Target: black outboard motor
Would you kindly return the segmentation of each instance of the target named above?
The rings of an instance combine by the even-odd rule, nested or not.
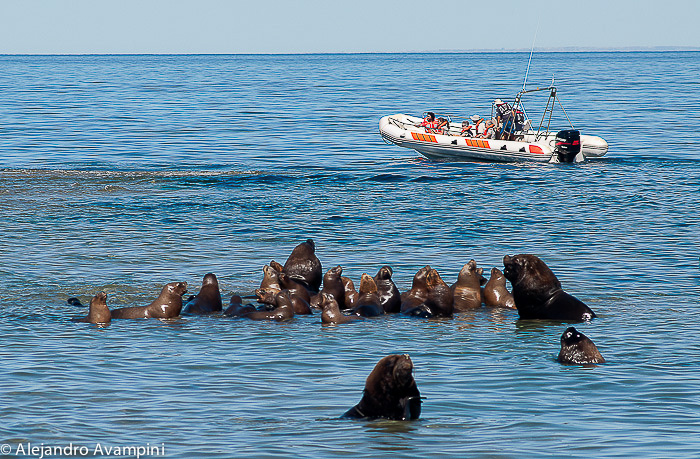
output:
[[[560,131],[556,134],[555,145],[556,145],[555,150],[557,152],[559,161],[563,163],[570,163],[574,161],[574,159],[581,149],[580,138],[580,131],[571,129],[573,130],[564,130]]]

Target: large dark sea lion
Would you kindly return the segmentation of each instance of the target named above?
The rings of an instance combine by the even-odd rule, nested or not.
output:
[[[375,284],[373,277],[363,272],[361,279],[357,302],[352,311],[355,315],[366,317],[372,317],[384,314],[384,310],[381,306],[376,283]]]
[[[386,313],[398,313],[401,309],[401,295],[398,289],[392,279],[393,271],[391,267],[387,266],[383,266],[374,277],[379,297],[380,304]]]
[[[559,280],[543,261],[534,255],[526,254],[520,254],[513,257],[506,255],[503,260],[505,277],[510,281],[513,288],[512,294],[521,319],[542,319],[568,321],[585,321],[596,317],[595,313],[586,305],[578,299],[562,290]]]
[[[183,306],[182,314],[208,314],[222,311],[222,303],[218,280],[215,274],[211,273],[207,273],[204,277],[202,282],[202,286],[199,292]]]
[[[307,241],[302,243],[295,247],[283,267],[283,271],[291,278],[306,286],[314,292],[318,292],[322,282],[323,275],[321,261],[315,256],[315,245],[313,239],[307,239]]]
[[[342,418],[367,418],[371,419],[382,418],[394,420],[413,420],[419,418],[421,411],[421,397],[412,373],[413,365],[409,355],[390,355],[383,358],[378,362],[366,380],[363,396],[359,403],[345,413]]]
[[[129,307],[116,309],[111,311],[111,319],[117,319],[154,318],[164,319],[173,318],[179,316],[182,308],[182,295],[187,292],[187,286],[186,282],[173,282],[165,285],[162,290],[158,298],[149,305],[142,307]]]
[[[431,269],[431,266],[425,266],[417,271],[417,272],[414,276],[411,289],[401,294],[401,312],[407,311],[423,304],[427,298],[428,292],[426,282],[427,276]]]
[[[515,301],[512,294],[508,290],[506,284],[506,279],[502,272],[497,268],[493,267],[488,281],[482,289],[482,296],[484,304],[488,307],[494,307],[515,309]]]
[[[91,300],[89,306],[89,311],[87,317],[76,318],[72,318],[71,321],[76,322],[83,322],[95,324],[109,324],[111,320],[111,313],[106,303],[107,295],[105,292],[98,292]]]
[[[461,312],[480,308],[482,305],[481,291],[483,268],[477,268],[477,263],[473,259],[464,265],[459,274],[457,282],[451,286],[454,296],[454,312]]]
[[[562,335],[560,340],[561,344],[561,348],[557,360],[564,364],[592,364],[605,363],[605,359],[602,356],[593,342],[583,334],[578,331],[573,327],[568,327]]]
[[[341,311],[335,297],[327,293],[320,293],[321,299],[320,306],[322,310],[321,322],[325,324],[341,324],[363,320],[361,317],[354,315],[344,315]]]

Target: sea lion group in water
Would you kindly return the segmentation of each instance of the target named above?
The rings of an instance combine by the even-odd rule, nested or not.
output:
[[[91,300],[88,315],[71,320],[105,326],[113,319],[129,319],[144,318],[172,319],[182,315],[218,314],[256,321],[288,321],[299,315],[312,315],[315,308],[321,311],[321,323],[337,325],[361,321],[372,317],[398,313],[409,316],[425,318],[451,317],[456,313],[475,310],[482,307],[516,309],[521,320],[549,320],[573,322],[588,321],[596,317],[595,313],[581,301],[564,291],[558,279],[545,263],[535,255],[523,254],[503,257],[503,272],[494,266],[488,281],[473,259],[463,266],[455,283],[449,286],[435,269],[427,265],[416,272],[410,289],[402,294],[392,279],[393,271],[389,265],[382,266],[374,277],[364,273],[361,277],[358,291],[350,278],[343,276],[342,266],[331,267],[324,275],[320,260],[316,257],[314,241],[309,239],[294,248],[284,265],[273,261],[263,267],[263,279],[254,293],[259,306],[244,303],[241,295],[232,295],[228,306],[224,311],[218,280],[214,273],[206,273],[199,292],[183,302],[183,296],[187,291],[187,282],[172,282],[165,285],[156,299],[147,306],[126,307],[110,310],[107,306],[107,293],[99,292]],[[413,364],[408,355],[391,355],[381,359],[367,379],[361,401],[342,416],[346,418],[383,418],[399,420],[417,419],[421,411],[421,398],[412,374]],[[576,365],[600,364],[606,362],[593,342],[573,327],[569,327],[560,338],[561,349],[557,359],[561,364]],[[68,303],[74,306],[82,306],[78,298],[69,298]],[[507,290],[506,279],[512,284],[512,293]]]

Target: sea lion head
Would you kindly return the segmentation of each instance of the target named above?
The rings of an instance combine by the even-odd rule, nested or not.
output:
[[[368,294],[377,293],[378,289],[373,277],[372,277],[365,273],[363,273],[361,279],[359,290],[359,294],[362,295]]]
[[[561,348],[558,358],[559,362],[567,364],[588,364],[605,363],[605,359],[602,356],[593,342],[587,337],[573,327],[568,327],[564,332],[560,338]]]
[[[173,282],[165,285],[161,293],[169,296],[173,296],[182,297],[187,291],[187,282]]]
[[[109,323],[111,320],[111,313],[106,303],[107,297],[106,291],[99,292],[91,299],[89,307],[88,321],[92,323],[101,324]]]
[[[458,276],[458,281],[463,282],[467,282],[470,280],[472,280],[479,283],[479,285],[484,285],[486,281],[483,275],[483,268],[477,267],[477,262],[472,258],[468,263],[463,266]]]
[[[500,281],[505,278],[503,274],[497,267],[493,267],[491,270],[490,279],[494,279],[494,281]]]
[[[433,269],[430,269],[426,277],[426,285],[429,290],[441,285],[447,285],[441,277],[437,270]]]
[[[218,287],[218,280],[215,274],[213,273],[206,273],[204,277],[202,282],[202,286],[211,285]]]
[[[283,271],[283,266],[279,263],[274,260],[271,260],[269,266],[271,268],[278,273],[284,272]]]
[[[265,265],[263,268],[263,272],[265,277],[270,279],[277,280],[279,275],[279,271],[269,265]]]
[[[527,254],[520,254],[512,257],[506,255],[503,259],[504,266],[503,275],[510,281],[514,288],[517,286],[526,290],[561,288],[561,284],[554,274],[544,262],[535,255]]]
[[[428,274],[432,268],[428,265],[418,270],[413,279],[412,285],[412,289],[421,289],[425,288],[426,280]]]
[[[407,354],[398,355],[398,354],[383,357],[377,364],[366,380],[365,390],[371,393],[370,395],[388,394],[401,391],[415,384],[412,373],[413,369],[413,364],[410,358]]]
[[[329,269],[324,276],[324,281],[336,279],[336,278],[340,279],[342,276],[342,267],[339,265]]]
[[[392,268],[388,266],[382,266],[375,277],[375,279],[380,280],[389,280],[392,278],[393,272]]]

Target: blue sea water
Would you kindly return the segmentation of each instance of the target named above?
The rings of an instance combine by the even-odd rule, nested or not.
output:
[[[167,458],[294,457],[697,457],[700,450],[700,239],[700,113],[700,52],[635,53],[543,53],[534,55],[528,83],[546,87],[554,76],[561,100],[576,128],[606,138],[611,150],[602,160],[572,165],[431,162],[412,151],[383,143],[376,127],[381,115],[432,110],[455,116],[488,115],[491,99],[512,97],[521,87],[528,53],[246,56],[0,56],[0,437],[3,457],[39,457],[17,454],[17,445],[82,446],[163,446]],[[600,317],[576,326],[595,342],[608,363],[593,367],[562,366],[555,361],[565,323],[518,322],[516,312],[479,310],[442,321],[388,317],[342,326],[321,326],[319,314],[280,324],[217,317],[186,317],[170,322],[115,320],[107,329],[69,321],[87,311],[67,305],[66,298],[78,295],[86,304],[97,291],[106,290],[110,308],[148,304],[168,281],[186,281],[194,294],[206,272],[217,273],[224,297],[249,293],[261,283],[263,266],[272,259],[283,262],[294,246],[312,237],[325,270],[339,264],[354,281],[388,263],[401,290],[409,289],[413,273],[428,263],[449,283],[472,257],[488,272],[507,254],[536,253],[555,271],[566,290],[586,302]],[[339,421],[338,416],[360,400],[365,379],[379,358],[391,353],[409,353],[424,402],[420,421]]]

